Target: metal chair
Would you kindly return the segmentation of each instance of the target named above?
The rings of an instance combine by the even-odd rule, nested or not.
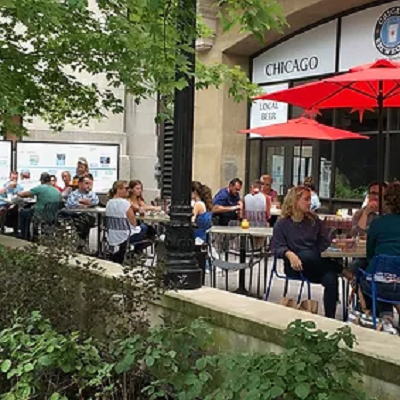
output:
[[[373,328],[377,329],[377,316],[376,314],[377,302],[383,302],[395,305],[400,305],[400,301],[393,301],[381,296],[378,291],[376,283],[383,283],[400,282],[400,257],[398,256],[378,255],[373,258],[372,267],[372,272],[366,272],[360,269],[358,270],[357,279],[359,282],[361,277],[363,278],[371,283],[371,292],[370,296],[372,300],[373,324]]]
[[[123,264],[126,258],[129,249],[128,242],[131,232],[131,227],[128,220],[125,218],[110,217],[106,216],[103,219],[103,232],[101,246],[101,251],[103,258],[112,260],[111,261]],[[126,240],[118,245],[109,245],[109,236],[110,230],[122,232],[125,232],[126,236]]]
[[[308,293],[308,300],[311,300],[311,282],[304,277],[300,271],[299,273],[299,277],[287,277],[289,276],[279,274],[277,267],[278,257],[274,254],[274,260],[272,269],[270,275],[269,282],[267,290],[265,294],[265,301],[268,301],[269,296],[271,291],[272,283],[274,275],[280,279],[285,279],[285,284],[283,296],[286,297],[287,294],[289,281],[300,281],[301,283],[300,289],[298,295],[297,303],[300,304],[305,283],[307,285]]]
[[[250,276],[249,287],[251,290],[253,277],[254,257],[253,251],[247,256],[247,247],[246,250],[246,256],[250,259],[244,263],[240,263],[229,261],[229,254],[233,254],[229,251],[230,243],[233,241],[230,241],[228,235],[219,235],[215,241],[211,235],[209,235],[208,248],[208,257],[211,267],[211,283],[212,287],[216,287],[216,269],[218,268],[224,272],[225,272],[225,282],[226,290],[229,291],[229,284],[228,275],[229,271],[238,271],[248,269],[250,270]],[[246,246],[249,242],[252,247],[252,241],[246,240]],[[235,251],[234,255],[237,255]]]
[[[118,263],[123,264],[131,254],[135,253],[135,247],[151,244],[154,242],[146,240],[132,243],[129,240],[132,235],[132,228],[127,218],[122,218],[106,216],[103,219],[103,233],[101,241],[101,256],[106,259],[111,259],[111,261]],[[110,245],[108,241],[110,230],[125,232],[127,235],[127,239],[119,245],[115,246]],[[154,254],[150,255],[146,253],[146,258],[152,260],[152,266],[153,266],[155,257]]]
[[[32,228],[32,238],[43,236],[53,236],[56,234],[58,225],[58,218],[60,210],[63,208],[63,202],[51,202],[44,205],[43,209],[39,211],[35,209],[33,215],[31,223]]]

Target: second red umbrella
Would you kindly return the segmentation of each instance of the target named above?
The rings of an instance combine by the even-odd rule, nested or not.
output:
[[[258,127],[239,131],[239,133],[251,133],[270,138],[283,138],[300,139],[300,149],[298,179],[300,185],[302,149],[303,140],[326,140],[331,141],[353,139],[369,139],[369,137],[361,135],[344,130],[324,125],[312,119],[305,118],[291,119],[288,122],[266,126]]]

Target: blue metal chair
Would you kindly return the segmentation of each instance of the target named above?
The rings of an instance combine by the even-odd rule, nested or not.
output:
[[[366,272],[362,270],[358,271],[357,281],[359,281],[361,277],[367,280],[371,283],[371,292],[373,319],[373,328],[376,329],[377,325],[377,320],[376,311],[377,301],[383,302],[395,305],[400,305],[400,301],[398,302],[393,301],[380,296],[377,290],[376,282],[380,283],[385,281],[396,280],[400,281],[400,257],[398,256],[378,255],[373,257],[372,272]]]
[[[308,300],[311,300],[311,285],[310,281],[303,276],[301,272],[299,273],[299,277],[289,277],[285,275],[280,275],[277,268],[278,257],[275,254],[274,257],[273,266],[270,274],[269,281],[267,289],[265,296],[265,301],[268,301],[272,285],[274,275],[280,279],[285,279],[284,297],[287,295],[289,281],[301,281],[301,284],[298,296],[297,303],[300,304],[305,283],[307,285],[308,293]]]

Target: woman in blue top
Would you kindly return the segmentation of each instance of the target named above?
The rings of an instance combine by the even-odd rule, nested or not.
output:
[[[373,268],[373,259],[375,255],[387,255],[400,257],[400,182],[394,182],[387,187],[384,198],[387,207],[390,214],[385,215],[375,219],[371,223],[367,235],[367,259],[368,263],[367,272],[372,272]],[[400,278],[394,275],[390,276],[381,274],[375,276],[378,295],[395,302],[400,302]],[[384,331],[392,333],[397,333],[393,326],[393,305],[389,303],[377,302],[377,312],[384,322]],[[371,286],[369,280],[363,279],[361,282],[361,287],[366,296],[367,307],[371,309],[371,301],[369,297],[371,293]],[[397,309],[400,313],[400,307],[396,306]]]
[[[192,184],[192,200],[194,201],[193,208],[193,214],[192,221],[196,224],[195,235],[195,239],[200,239],[204,242],[206,242],[206,234],[207,230],[211,228],[212,222],[212,215],[211,211],[212,207],[212,195],[211,190],[208,186],[204,185],[197,181],[193,181]]]

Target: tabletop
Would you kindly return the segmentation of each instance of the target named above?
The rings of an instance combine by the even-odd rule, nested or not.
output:
[[[33,198],[27,198],[15,197],[11,199],[7,198],[0,199],[5,203],[11,205],[18,204],[16,205],[27,204],[35,204],[36,202],[37,201]]]
[[[257,237],[273,237],[273,228],[265,227],[251,227],[247,229],[244,229],[239,226],[214,226],[206,232],[213,234],[217,234],[234,235],[238,236],[249,235]]]
[[[75,213],[84,213],[101,214],[105,214],[106,208],[104,207],[88,207],[86,208],[76,208],[70,209],[66,208],[62,210],[65,211]]]
[[[163,214],[153,214],[155,215],[151,215],[137,216],[138,219],[142,221],[150,224],[153,223],[166,223],[170,222],[170,218],[169,215]]]
[[[360,247],[362,248],[357,248],[353,250],[339,250],[337,251],[328,249],[321,254],[321,257],[326,258],[366,258],[366,248],[364,247]]]

